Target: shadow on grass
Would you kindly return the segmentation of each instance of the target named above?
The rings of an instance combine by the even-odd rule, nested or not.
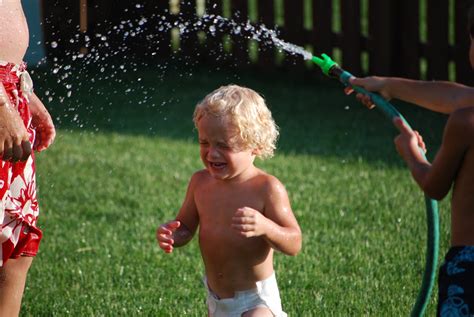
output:
[[[302,74],[279,71],[265,72],[253,70],[221,69],[217,66],[207,67],[193,65],[181,66],[166,64],[146,68],[125,66],[117,63],[104,68],[72,66],[62,68],[56,71],[41,69],[35,70],[37,94],[42,98],[52,114],[59,129],[99,132],[112,132],[134,135],[157,136],[194,142],[196,137],[192,120],[194,105],[208,93],[220,86],[233,83],[250,87],[264,96],[281,131],[278,147],[278,153],[302,154],[340,157],[344,159],[362,158],[367,161],[383,161],[390,164],[401,164],[395,152],[392,141],[396,131],[386,117],[377,110],[368,111],[351,96],[344,95],[341,85],[333,80],[308,73]],[[432,158],[441,140],[442,129],[447,117],[401,103],[393,103],[407,119],[409,123],[423,135],[430,151],[427,157]]]

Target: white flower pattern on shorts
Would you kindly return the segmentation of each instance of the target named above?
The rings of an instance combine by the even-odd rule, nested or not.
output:
[[[38,214],[38,204],[36,196],[35,175],[33,168],[33,160],[30,155],[25,165],[22,174],[18,174],[12,181],[10,187],[10,193],[5,202],[5,211],[16,218],[20,218],[24,221],[31,225],[35,225]]]
[[[4,161],[0,159],[0,267],[7,260],[13,251],[19,240],[22,228],[26,225],[28,227],[36,227],[37,218],[39,214],[39,210],[36,191],[34,152],[25,162],[17,162],[13,163]],[[10,100],[18,112],[28,132],[30,144],[34,144],[35,136],[35,131],[31,125],[32,117],[28,105],[27,93],[31,93],[32,86],[28,76],[26,74],[26,64],[15,65],[10,63],[4,63],[0,61],[0,81],[4,86]],[[25,87],[28,91],[24,92]]]

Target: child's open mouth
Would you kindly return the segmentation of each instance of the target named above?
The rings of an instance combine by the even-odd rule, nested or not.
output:
[[[214,169],[223,169],[226,165],[226,163],[212,162],[210,162],[210,166]]]

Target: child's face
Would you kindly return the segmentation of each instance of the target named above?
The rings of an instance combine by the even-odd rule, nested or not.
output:
[[[252,168],[255,155],[252,150],[247,150],[239,149],[238,142],[236,142],[239,138],[237,129],[233,128],[225,118],[220,118],[209,115],[204,115],[197,123],[198,134],[199,138],[201,159],[209,173],[215,178],[225,180],[244,176],[251,166]]]

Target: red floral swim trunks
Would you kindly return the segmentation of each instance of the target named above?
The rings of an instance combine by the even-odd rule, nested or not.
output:
[[[36,190],[34,155],[33,152],[26,162],[11,162],[0,160],[0,268],[8,259],[23,256],[36,256],[42,235],[41,230],[35,226],[39,212]],[[28,105],[28,94],[32,87],[31,82],[24,63],[17,65],[0,61],[0,80],[4,86],[11,103],[19,113],[28,132],[30,143],[34,144],[35,132],[31,125],[32,117]]]

